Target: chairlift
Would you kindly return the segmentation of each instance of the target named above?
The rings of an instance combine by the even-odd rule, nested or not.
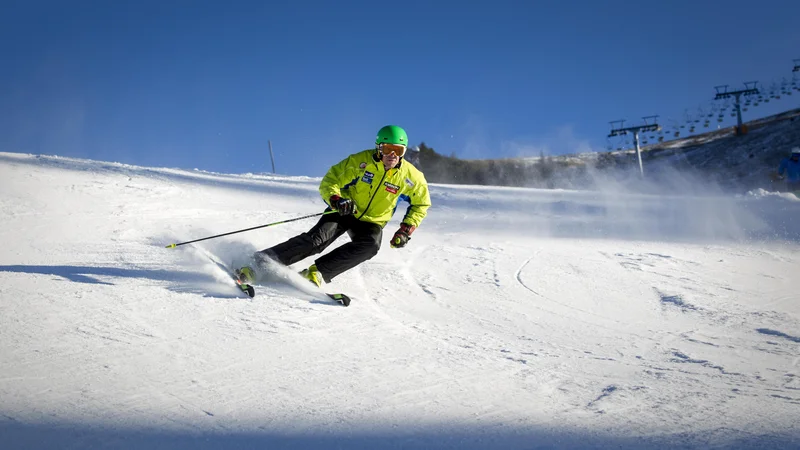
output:
[[[664,136],[659,136],[658,138],[658,142],[663,142],[664,140]]]
[[[677,130],[674,134],[674,138],[675,136],[676,138],[680,136],[680,132],[678,131]]]

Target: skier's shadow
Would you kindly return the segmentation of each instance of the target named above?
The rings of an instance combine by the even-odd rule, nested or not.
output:
[[[115,283],[103,280],[103,278],[140,278],[160,281],[186,283],[209,282],[209,277],[200,273],[185,272],[157,269],[133,269],[109,267],[74,266],[68,265],[0,265],[0,272],[8,272],[47,275],[61,277],[73,282],[106,285],[114,285]]]
[[[221,298],[241,298],[243,293],[233,283],[225,283],[204,272],[191,272],[157,269],[148,269],[63,265],[0,265],[0,272],[6,272],[45,275],[59,277],[77,283],[113,286],[117,284],[108,280],[115,278],[144,279],[164,282],[168,283],[167,289],[174,292],[199,294],[206,297]],[[303,293],[314,298],[314,294],[299,289],[282,277],[275,276],[269,280],[277,285],[272,288],[280,291],[284,291],[287,295]],[[331,304],[331,302],[319,296],[310,300],[310,303]],[[227,272],[227,268],[215,262],[219,267]]]

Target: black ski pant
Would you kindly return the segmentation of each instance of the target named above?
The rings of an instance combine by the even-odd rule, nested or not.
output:
[[[315,264],[326,282],[330,282],[336,276],[375,256],[380,249],[382,238],[382,227],[377,224],[361,221],[352,215],[342,216],[337,213],[330,213],[322,216],[316,225],[308,231],[292,238],[282,243],[256,253],[256,260],[268,258],[275,260],[287,266],[323,251],[332,243],[347,231],[351,241],[316,259]]]

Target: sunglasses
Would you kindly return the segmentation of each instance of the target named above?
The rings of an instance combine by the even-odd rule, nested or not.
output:
[[[393,153],[397,156],[400,157],[404,156],[406,149],[406,145],[397,144],[393,144],[383,143],[379,145],[379,149],[383,155],[389,155]]]

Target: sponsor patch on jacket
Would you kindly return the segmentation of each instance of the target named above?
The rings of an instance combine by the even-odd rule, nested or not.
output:
[[[400,187],[391,183],[387,182],[383,183],[386,187],[386,191],[387,191],[393,194],[397,194],[400,188]]]
[[[415,184],[408,178],[407,179],[406,177],[405,182],[409,187],[413,188]]]
[[[365,162],[362,162],[359,167],[361,168],[359,169],[365,169],[367,165]]]
[[[368,171],[366,171],[362,177],[361,181],[367,183],[367,184],[371,184],[373,180],[374,176],[374,174]]]

